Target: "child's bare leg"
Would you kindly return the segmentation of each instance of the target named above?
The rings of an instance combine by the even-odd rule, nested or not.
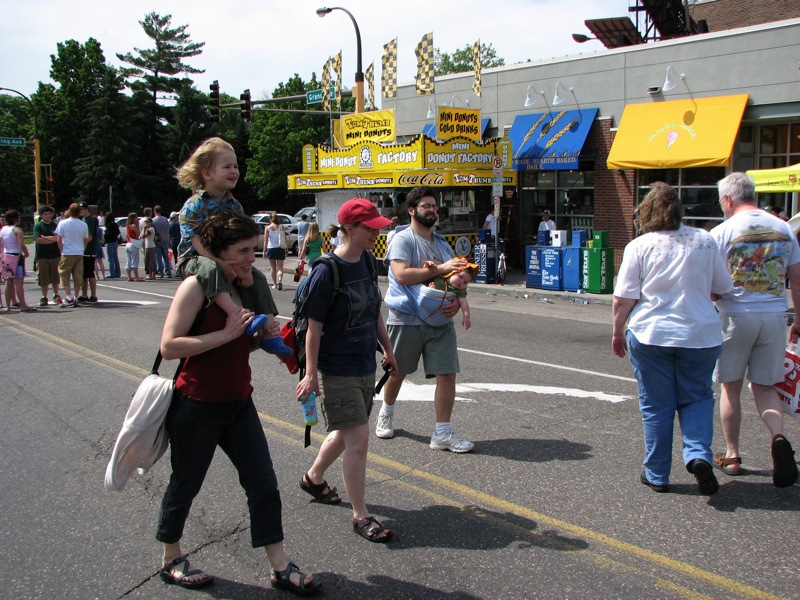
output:
[[[219,291],[214,297],[214,303],[216,304],[228,315],[234,314],[240,307],[236,304],[229,293]]]

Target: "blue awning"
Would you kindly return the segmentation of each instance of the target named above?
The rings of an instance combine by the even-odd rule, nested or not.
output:
[[[597,113],[597,108],[517,115],[507,136],[512,140],[513,156],[513,169],[518,170],[566,170],[578,168],[578,158]]]
[[[422,134],[432,139],[436,139],[436,127],[435,123],[430,123],[423,126]],[[490,123],[491,119],[489,118],[483,118],[481,125],[482,138],[485,137],[486,131]]]

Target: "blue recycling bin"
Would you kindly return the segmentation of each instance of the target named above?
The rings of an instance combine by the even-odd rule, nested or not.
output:
[[[562,280],[563,252],[563,247],[545,247],[541,249],[541,262],[542,266],[541,273],[541,285],[542,289],[557,290],[563,290]]]
[[[583,255],[581,247],[566,247],[562,249],[563,253],[562,264],[562,289],[570,291],[576,291],[581,288],[582,280],[582,261]]]
[[[537,246],[550,246],[550,230],[542,230],[537,232]]]
[[[525,266],[526,280],[526,287],[531,288],[541,288],[542,275],[541,274],[541,248],[534,245],[528,245],[525,250],[526,262]]]
[[[478,275],[475,279],[476,283],[480,283],[487,284],[496,282],[496,247],[492,244],[483,244],[479,243],[474,245],[474,261],[479,267]]]
[[[583,230],[573,230],[572,233],[571,246],[576,247],[586,247],[587,245],[588,235],[587,231]]]

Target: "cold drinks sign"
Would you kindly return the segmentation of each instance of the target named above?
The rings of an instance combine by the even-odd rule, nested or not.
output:
[[[447,140],[456,137],[464,137],[476,141],[481,141],[482,132],[481,129],[481,117],[479,109],[461,108],[443,106],[439,106],[437,112],[436,137],[441,140]]]

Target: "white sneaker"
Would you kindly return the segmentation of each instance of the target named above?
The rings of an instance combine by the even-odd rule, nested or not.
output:
[[[452,432],[446,435],[438,436],[434,433],[431,438],[430,444],[430,448],[436,450],[448,450],[455,453],[467,453],[474,449],[474,443],[463,439]]]
[[[379,438],[388,439],[393,438],[394,434],[393,423],[393,414],[379,413],[376,426],[376,436]]]

